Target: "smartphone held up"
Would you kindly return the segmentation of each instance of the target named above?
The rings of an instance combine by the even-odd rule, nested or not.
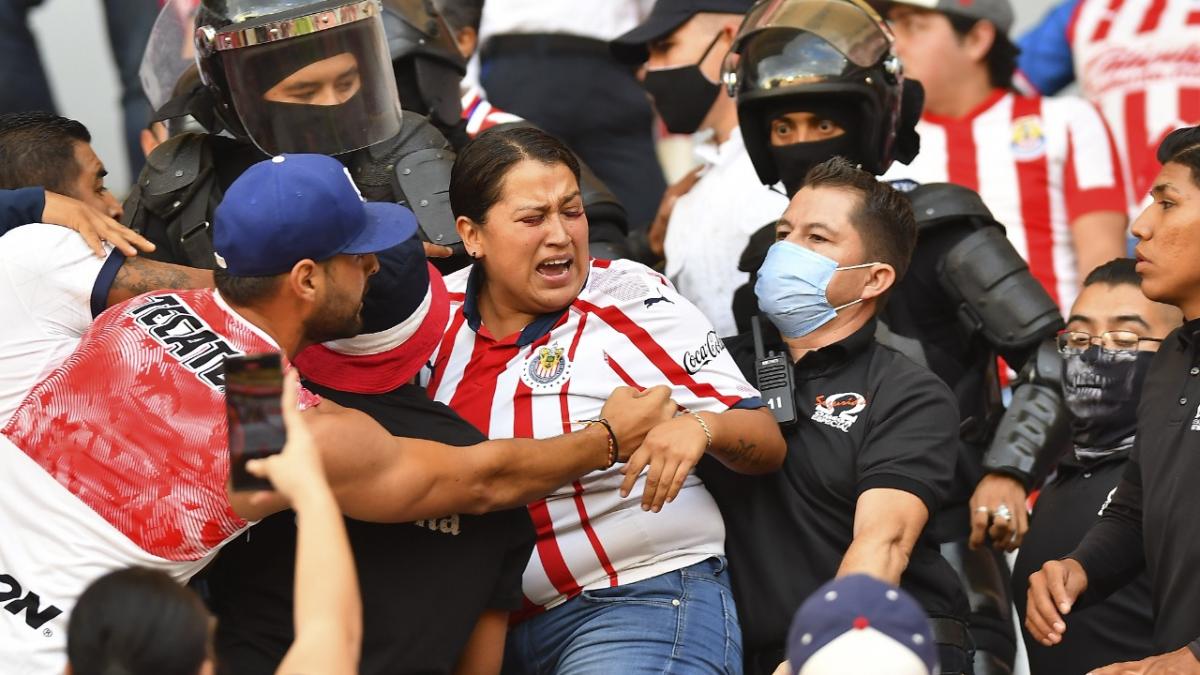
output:
[[[225,361],[225,388],[231,480],[234,491],[272,490],[269,480],[250,475],[246,470],[247,460],[263,458],[281,452],[286,440],[286,434],[281,406],[283,375],[280,357],[278,353],[227,357]]]

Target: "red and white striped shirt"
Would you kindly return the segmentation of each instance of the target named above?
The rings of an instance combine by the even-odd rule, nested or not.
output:
[[[1119,149],[1127,164],[1129,184],[1135,203],[1145,195],[1159,169],[1156,157],[1157,146],[1170,131],[1180,127],[1200,124],[1200,4],[1192,0],[1081,0],[1067,30],[1078,80],[1084,96],[1096,103],[1113,129]]]
[[[548,438],[573,431],[572,421],[596,418],[613,389],[622,385],[645,387],[667,384],[676,402],[692,410],[720,412],[732,407],[759,407],[758,392],[747,383],[704,316],[657,273],[633,261],[592,261],[587,281],[576,300],[563,312],[540,317],[518,334],[497,339],[480,322],[474,299],[480,281],[470,267],[445,278],[452,304],[447,330],[425,378],[431,397],[446,404],[491,438]],[[523,588],[531,613],[553,607],[586,590],[615,586],[654,577],[723,554],[725,533],[721,515],[708,491],[693,473],[673,503],[656,514],[640,509],[644,475],[626,500],[618,494],[623,477],[615,467],[587,474],[528,506],[538,535],[535,552],[524,574]]]
[[[267,335],[232,311],[213,290],[142,294],[101,314],[81,338],[77,349],[29,393],[0,433],[0,533],[0,572],[18,584],[10,592],[37,596],[20,611],[0,612],[0,658],[6,673],[41,673],[62,671],[67,619],[77,597],[93,579],[109,571],[138,564],[162,570],[183,582],[203,567],[220,546],[249,525],[232,511],[225,488],[229,473],[222,365],[227,355],[279,351]],[[304,392],[304,404],[314,404],[316,397]]]
[[[476,85],[471,85],[466,87],[461,99],[462,119],[466,121],[466,133],[472,139],[491,128],[495,126],[508,123],[525,121],[520,117],[500,110],[487,101],[482,88]]]
[[[921,138],[921,152],[910,165],[894,164],[885,176],[886,180],[910,179],[921,183],[950,182],[976,190],[998,221],[1005,225],[1008,238],[1029,265],[1033,274],[1066,313],[1078,292],[1079,282],[1071,225],[1079,216],[1098,211],[1127,211],[1124,186],[1112,137],[1098,111],[1082,99],[1071,97],[1050,98],[1026,97],[999,90],[967,116],[955,120],[926,113],[917,127]]]

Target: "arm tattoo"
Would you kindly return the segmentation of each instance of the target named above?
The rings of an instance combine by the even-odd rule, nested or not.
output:
[[[211,272],[147,259],[141,256],[127,258],[119,270],[109,291],[109,306],[144,293],[159,290],[205,288],[213,285]]]
[[[754,443],[749,443],[740,437],[735,445],[726,447],[722,453],[730,464],[740,464],[747,463],[754,464],[761,461],[761,453],[757,451],[757,445]]]

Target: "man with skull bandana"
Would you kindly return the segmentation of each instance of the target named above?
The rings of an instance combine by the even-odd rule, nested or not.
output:
[[[1179,310],[1171,306],[1151,301],[1141,293],[1133,259],[1120,258],[1096,268],[1086,278],[1058,344],[1063,360],[1063,387],[1073,432],[1074,452],[1061,460],[1054,478],[1041,490],[1013,571],[1013,596],[1020,616],[1024,618],[1028,577],[1046,562],[1067,555],[1106,508],[1127,465],[1136,430],[1138,404],[1145,375],[1162,338],[1182,322]],[[1132,583],[1076,618],[1062,645],[1051,649],[1024,634],[1031,673],[1084,673],[1106,664],[1138,658],[1150,651],[1153,627],[1149,580],[1143,570]]]

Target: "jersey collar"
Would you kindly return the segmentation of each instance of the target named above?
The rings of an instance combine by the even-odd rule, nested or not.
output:
[[[467,281],[462,311],[471,330],[478,334],[482,326],[482,319],[479,312],[477,299],[483,280],[484,271],[482,265],[474,264],[471,269]],[[561,310],[540,315],[520,332],[515,342],[516,347],[525,347],[549,333],[561,320],[569,310],[569,306]],[[585,289],[587,284],[585,279]]]

